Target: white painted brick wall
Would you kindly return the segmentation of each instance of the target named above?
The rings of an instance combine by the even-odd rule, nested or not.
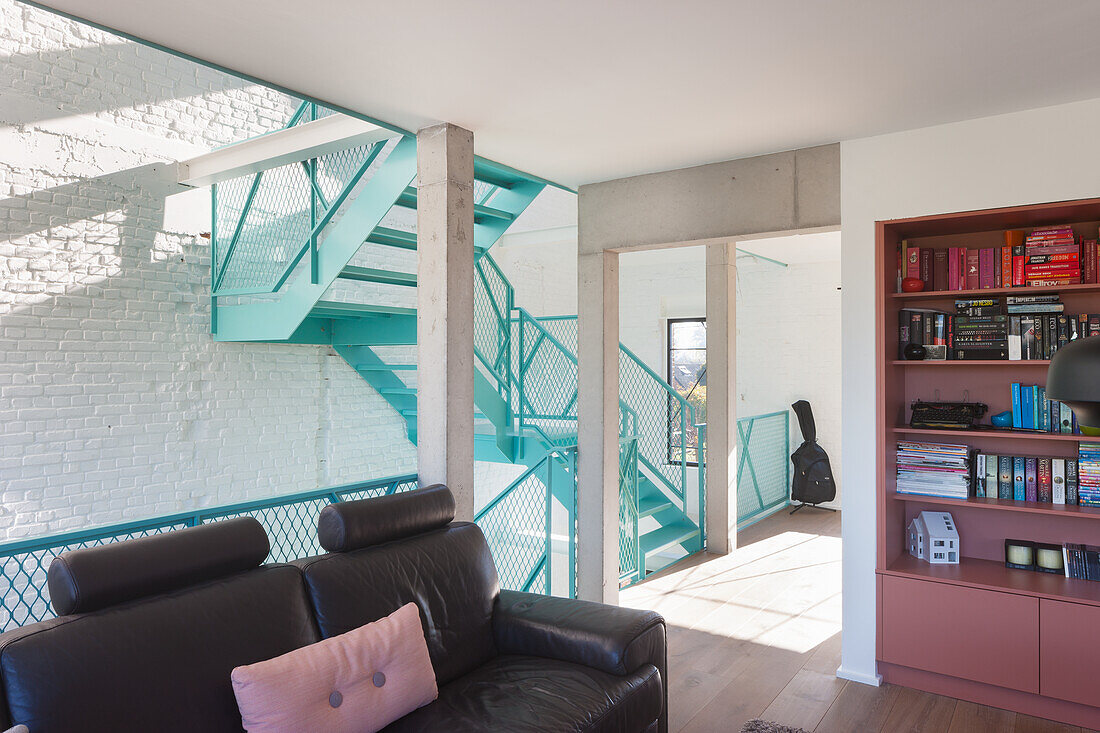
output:
[[[157,164],[282,126],[295,100],[8,0],[0,2],[0,274],[0,539],[10,539],[262,497],[415,470],[415,451],[405,438],[402,419],[329,348],[261,344],[215,344],[209,334],[209,249],[197,232],[209,227],[205,218],[182,225],[165,224],[166,194],[173,192],[168,171]]]

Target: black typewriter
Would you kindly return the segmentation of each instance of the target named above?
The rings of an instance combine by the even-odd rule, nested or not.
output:
[[[989,407],[982,403],[956,402],[933,402],[915,401],[912,405],[911,427],[916,428],[947,429],[971,429],[986,413]]]

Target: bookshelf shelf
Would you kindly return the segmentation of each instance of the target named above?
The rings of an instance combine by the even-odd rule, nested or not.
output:
[[[985,439],[990,438],[1008,440],[1047,441],[1082,443],[1093,443],[1100,442],[1100,436],[1090,436],[1079,434],[1069,434],[999,430],[955,430],[924,428],[914,428],[906,426],[896,426],[890,431],[899,435],[929,435],[947,439]]]
[[[921,580],[928,580],[989,590],[999,591],[1055,600],[1100,605],[1100,582],[1070,579],[1063,576],[1005,567],[1004,563],[974,558],[962,557],[958,565],[932,565],[905,555],[889,566],[882,574]]]
[[[1000,511],[1008,511],[1035,514],[1084,518],[1100,518],[1100,507],[1049,504],[1045,503],[981,498],[956,499],[930,496],[895,493],[894,498],[899,501],[948,507],[955,506]]]
[[[1100,314],[1100,284],[1090,284],[896,293],[901,242],[920,251],[999,248],[1006,240],[1004,231],[1069,224],[1081,239],[1097,239],[1100,222],[1100,198],[1093,199],[877,222],[876,228],[877,518],[877,657],[884,680],[1064,721],[1100,730],[1100,689],[1093,686],[1076,698],[1063,697],[1050,681],[1052,669],[1092,669],[1095,655],[1079,643],[1080,629],[1100,627],[1100,583],[1003,566],[1006,538],[1055,545],[1066,543],[1100,545],[1100,507],[980,498],[959,499],[897,493],[897,441],[963,444],[984,455],[1077,458],[1079,446],[1100,444],[1100,436],[1005,430],[940,430],[905,426],[912,403],[919,400],[982,402],[993,415],[1012,406],[1011,384],[1045,386],[1049,360],[899,361],[899,317],[903,311],[955,312],[955,299],[1058,294],[1067,314]],[[964,555],[957,565],[935,565],[909,556],[907,529],[911,520],[924,510],[949,512],[954,517]],[[1006,683],[995,656],[974,663],[972,650],[1000,648],[1007,636],[1022,641],[1010,651],[1028,667]],[[1048,621],[1057,618],[1074,618],[1071,624]]]
[[[898,366],[918,368],[926,367],[939,368],[1010,367],[1018,368],[1039,367],[1045,369],[1050,365],[1050,360],[918,360],[914,361],[906,360],[892,360],[887,363],[893,366]]]
[[[891,298],[904,301],[937,300],[952,300],[959,298],[999,297],[1009,295],[1022,296],[1048,294],[1077,294],[1100,293],[1100,284],[1072,284],[1070,285],[994,288],[948,291],[925,291],[909,293],[905,292],[901,293],[893,292],[888,294]]]

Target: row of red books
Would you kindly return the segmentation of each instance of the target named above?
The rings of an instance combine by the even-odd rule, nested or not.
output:
[[[1019,233],[1005,232],[1005,246],[982,248],[951,247],[944,249],[911,246],[906,240],[899,246],[899,282],[906,277],[923,280],[925,291],[951,291],[1036,286],[1046,286],[1100,282],[1100,244],[1097,239],[1083,240],[1067,225],[1034,230],[1025,238],[1011,235]]]

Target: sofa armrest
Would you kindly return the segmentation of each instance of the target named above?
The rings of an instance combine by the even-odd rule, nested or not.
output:
[[[648,663],[656,667],[667,685],[667,651],[664,619],[654,611],[642,611],[597,603],[506,590],[502,590],[493,617],[494,634],[499,653],[541,656],[580,664],[618,675],[627,674]]]

